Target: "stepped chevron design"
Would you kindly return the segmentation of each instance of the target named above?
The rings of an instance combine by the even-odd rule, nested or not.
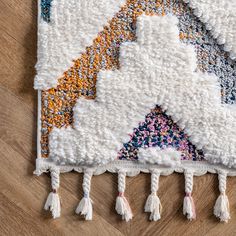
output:
[[[56,161],[72,164],[76,163],[91,164],[103,164],[116,159],[119,150],[129,137],[128,135],[156,104],[162,106],[166,111],[189,135],[191,140],[199,149],[203,149],[207,160],[216,163],[222,163],[233,167],[236,162],[236,110],[221,104],[220,87],[216,77],[194,71],[197,67],[194,49],[190,46],[183,45],[179,40],[178,35],[177,21],[175,17],[139,16],[137,24],[137,43],[129,43],[122,45],[120,53],[120,70],[100,72],[97,83],[97,96],[95,100],[78,99],[74,112],[74,124],[75,130],[67,129],[52,131],[49,143],[51,152],[51,157]],[[67,148],[70,143],[70,149]]]

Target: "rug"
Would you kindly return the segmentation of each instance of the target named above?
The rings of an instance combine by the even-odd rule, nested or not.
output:
[[[51,211],[54,219],[60,216],[61,208],[59,193],[60,173],[68,172],[73,170],[84,174],[83,181],[84,195],[75,211],[84,216],[86,220],[92,220],[93,205],[90,196],[90,188],[92,177],[107,171],[118,174],[118,192],[115,209],[122,219],[129,221],[133,216],[132,209],[125,195],[125,178],[137,175],[141,172],[150,173],[151,183],[144,211],[150,214],[150,220],[156,221],[161,219],[161,200],[158,196],[159,176],[169,175],[175,172],[185,174],[185,192],[183,199],[183,214],[190,220],[196,219],[196,212],[192,194],[194,176],[201,176],[208,172],[219,175],[219,196],[216,200],[213,212],[221,221],[226,222],[230,219],[229,202],[226,193],[227,176],[236,176],[236,108],[235,104],[236,88],[236,14],[236,3],[226,0],[105,0],[98,1],[58,0],[39,0],[38,29],[38,60],[36,66],[37,74],[33,85],[38,91],[38,153],[35,174],[39,175],[45,172],[50,172],[52,189],[45,204],[45,209]]]

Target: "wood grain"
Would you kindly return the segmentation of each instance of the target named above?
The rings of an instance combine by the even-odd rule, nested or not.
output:
[[[115,199],[117,194],[117,175],[107,173],[92,179],[92,191],[91,196],[94,201],[94,218],[92,222],[85,222],[82,218],[75,215],[74,211],[82,194],[81,182],[83,177],[77,173],[62,174],[60,192],[62,200],[62,215],[60,219],[52,220],[49,213],[42,210],[44,202],[50,189],[50,177],[45,174],[40,177],[33,176],[36,154],[36,93],[33,89],[33,80],[35,73],[34,66],[36,62],[36,37],[37,5],[36,1],[24,0],[0,0],[0,28],[1,32],[0,43],[0,126],[0,153],[1,157],[0,184],[0,235],[104,235],[129,235],[133,236],[140,235],[210,235],[236,235],[236,178],[228,178],[228,188],[227,192],[231,206],[231,221],[227,224],[219,223],[212,213],[214,204],[218,194],[218,185],[217,176],[208,174],[204,176],[194,178],[194,189],[193,193],[197,210],[197,221],[188,222],[182,214],[182,205],[184,190],[184,180],[183,175],[177,174],[160,178],[160,187],[159,194],[163,207],[162,219],[158,222],[148,222],[148,214],[143,212],[144,203],[149,192],[150,178],[149,174],[142,174],[136,177],[127,179],[127,195],[135,216],[131,222],[127,223],[123,222],[114,210]]]

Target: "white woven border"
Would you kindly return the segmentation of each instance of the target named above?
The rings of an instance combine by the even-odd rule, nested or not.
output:
[[[37,97],[38,95],[37,104],[38,108],[37,111],[37,158],[41,158],[41,141],[40,143],[41,139],[41,103],[42,99],[41,94],[41,90],[38,90]],[[39,23],[41,15],[41,0],[38,0],[38,10],[37,25],[38,27]],[[39,37],[40,37],[39,33],[38,36]],[[37,166],[37,163],[36,164]]]
[[[38,104],[37,115],[37,157],[38,159],[41,158],[41,141],[40,143],[41,139],[41,92],[42,91],[38,90],[38,102],[37,106]]]
[[[150,173],[152,170],[157,169],[159,170],[161,175],[165,175],[166,176],[172,174],[173,172],[182,173],[186,170],[191,170],[195,176],[200,176],[205,174],[208,172],[213,174],[223,172],[227,173],[227,176],[236,176],[236,170],[228,168],[222,165],[218,165],[210,164],[205,161],[191,161],[185,160],[181,161],[181,165],[173,167],[168,167],[159,165],[147,164],[142,164],[137,161],[117,160],[105,165],[97,166],[69,166],[67,165],[63,166],[57,165],[53,162],[48,159],[44,158],[37,158],[36,163],[36,169],[33,174],[40,175],[51,170],[55,168],[59,169],[62,174],[67,172],[74,171],[82,173],[88,170],[92,171],[94,175],[98,175],[102,174],[107,171],[113,173],[118,173],[120,169],[127,173],[127,176],[136,176],[141,172],[146,173]]]

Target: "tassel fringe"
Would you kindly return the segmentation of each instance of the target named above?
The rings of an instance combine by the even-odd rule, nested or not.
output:
[[[151,212],[149,219],[153,221],[157,221],[161,218],[162,206],[159,197],[158,198],[157,193],[159,186],[159,182],[160,172],[157,170],[152,170],[151,181],[151,193],[148,197],[145,204],[145,212]],[[220,221],[227,222],[230,218],[229,200],[226,194],[226,186],[227,172],[223,171],[219,171],[218,175],[220,196],[217,199],[214,208],[214,215],[220,219]],[[53,191],[49,193],[44,208],[46,210],[50,210],[54,219],[60,217],[61,209],[60,198],[58,193],[59,183],[59,177],[60,171],[56,168],[50,169],[51,175],[51,183]],[[116,199],[116,204],[115,208],[118,214],[121,215],[123,220],[127,221],[127,222],[133,218],[132,211],[128,202],[125,196],[124,197],[125,187],[126,173],[123,171],[118,171],[118,191],[119,193]],[[91,179],[94,172],[88,171],[84,172],[83,186],[84,196],[79,203],[77,207],[75,212],[84,216],[86,220],[92,220],[93,210],[92,201],[89,196],[91,184]],[[184,170],[185,180],[185,195],[183,203],[183,214],[187,216],[187,219],[192,220],[196,219],[196,214],[195,205],[193,199],[191,195],[193,188],[193,174],[192,170]]]
[[[191,220],[195,220],[196,219],[196,215],[195,206],[193,199],[190,194],[186,194],[185,198],[184,196],[183,209],[183,214],[187,216],[187,219]]]
[[[227,222],[230,218],[229,202],[228,198],[225,193],[226,191],[226,187],[227,173],[222,171],[218,173],[219,187],[220,195],[217,199],[214,208],[214,215],[220,219],[220,221]]]
[[[195,205],[193,199],[191,195],[193,188],[193,172],[190,170],[185,170],[184,174],[185,178],[185,192],[186,194],[184,198],[183,205],[183,214],[187,216],[187,219],[191,220],[195,220],[196,218],[196,214]]]
[[[145,206],[145,212],[151,212],[149,219],[153,221],[158,221],[161,217],[162,206],[159,198],[156,194],[150,194],[147,199]]]
[[[214,207],[214,215],[220,219],[220,221],[226,222],[230,219],[229,204],[228,198],[225,194],[221,194],[217,199]]]
[[[83,197],[79,203],[77,207],[75,212],[77,213],[75,214],[80,214],[85,216],[85,220],[92,220],[92,216],[93,212],[92,203],[93,203],[91,199],[88,197]]]
[[[123,194],[119,194],[119,196],[117,196],[115,210],[116,208],[117,213],[123,217],[121,218],[127,222],[132,219],[133,215],[129,204],[127,200]]]
[[[83,183],[82,185],[84,193],[84,196],[79,203],[76,209],[76,214],[80,214],[84,216],[85,218],[85,220],[92,220],[93,210],[92,203],[93,203],[90,197],[89,196],[91,185],[91,180],[93,173],[90,171],[86,171],[84,174],[83,179]]]
[[[60,217],[61,208],[60,203],[60,199],[58,193],[51,192],[50,194],[49,192],[49,194],[44,207],[45,210],[50,210],[52,213],[52,215],[54,219]]]
[[[61,209],[60,198],[58,193],[58,189],[60,184],[60,180],[59,178],[60,172],[58,168],[51,168],[50,171],[51,178],[51,182],[52,190],[54,190],[50,193],[49,194],[44,207],[45,210],[50,210],[54,219],[60,217]]]
[[[151,176],[151,193],[148,197],[145,206],[145,212],[149,212],[151,213],[149,219],[153,221],[156,221],[160,219],[161,217],[162,206],[160,202],[160,200],[156,193],[157,193],[159,186],[159,182],[160,172],[156,171],[158,170],[153,170]]]
[[[132,211],[128,202],[125,196],[124,195],[126,183],[126,173],[123,171],[119,171],[118,174],[118,191],[119,193],[116,199],[116,204],[115,208],[118,214],[121,215],[123,220],[127,220],[125,221],[127,222],[132,219],[133,216]]]

